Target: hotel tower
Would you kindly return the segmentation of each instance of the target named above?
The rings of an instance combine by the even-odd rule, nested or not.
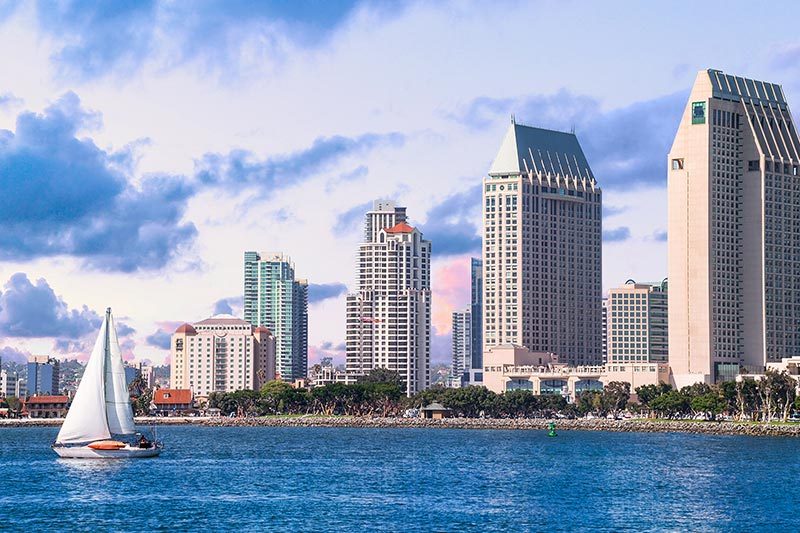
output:
[[[782,88],[775,84],[734,76],[712,69],[697,74],[668,158],[669,224],[668,228],[669,282],[669,360],[676,386],[733,379],[740,369],[762,371],[767,362],[800,354],[800,181],[797,174],[800,163],[800,143]]]
[[[561,362],[577,365],[600,364],[602,355],[601,338],[601,192],[575,135],[516,124],[513,119],[484,183],[483,202],[484,234],[483,267],[483,333],[484,353],[494,346],[511,344],[522,345],[535,352],[550,352],[556,354]]]
[[[393,202],[375,201],[372,210],[366,214],[364,240],[359,247],[356,292],[347,296],[346,343],[346,369],[349,374],[364,375],[374,368],[383,368],[396,371],[404,382],[409,396],[428,387],[430,380],[430,333],[431,311],[430,270],[431,242],[424,239],[421,232],[407,223],[405,207],[397,207]]]

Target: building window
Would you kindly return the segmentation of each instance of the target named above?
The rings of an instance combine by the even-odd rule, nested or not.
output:
[[[682,159],[672,159],[672,170],[682,170],[684,167],[684,160]]]
[[[760,162],[757,160],[751,160],[749,161],[748,162],[748,171],[756,171],[760,170]]]

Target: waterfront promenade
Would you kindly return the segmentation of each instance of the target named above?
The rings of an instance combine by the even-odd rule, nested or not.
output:
[[[551,419],[510,419],[450,418],[438,420],[415,418],[393,418],[307,415],[303,416],[277,416],[250,418],[204,417],[141,417],[136,419],[137,425],[192,425],[212,427],[311,427],[358,428],[407,428],[505,430],[545,430]],[[784,437],[800,437],[800,423],[717,422],[686,420],[636,419],[613,420],[607,419],[557,419],[557,431],[581,430],[619,432],[640,432],[647,433],[676,432],[715,435],[738,435]],[[28,427],[59,426],[63,419],[0,419],[0,427]]]

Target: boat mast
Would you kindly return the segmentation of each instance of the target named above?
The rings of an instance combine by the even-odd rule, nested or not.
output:
[[[102,377],[104,401],[104,411],[106,418],[106,423],[109,428],[110,426],[110,422],[108,418],[108,394],[107,373],[108,369],[107,366],[110,361],[110,338],[109,329],[111,326],[110,322],[111,316],[111,308],[107,306],[105,321],[106,325],[104,343],[104,352]],[[111,433],[109,429],[109,434]]]

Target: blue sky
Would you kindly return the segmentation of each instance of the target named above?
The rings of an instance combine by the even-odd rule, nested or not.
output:
[[[129,358],[162,362],[167,354],[165,340],[178,323],[202,319],[216,311],[241,312],[243,250],[282,251],[294,259],[297,272],[312,284],[310,314],[311,360],[327,355],[343,360],[344,294],[351,287],[362,212],[374,198],[393,198],[407,206],[410,217],[434,243],[434,361],[449,358],[449,313],[468,303],[469,257],[480,248],[480,185],[513,113],[519,122],[564,130],[575,129],[604,193],[604,287],[634,279],[659,280],[666,275],[665,157],[696,72],[709,67],[782,84],[791,105],[800,94],[800,43],[772,17],[755,16],[746,2],[439,2],[120,2],[0,2],[0,155],[0,352],[8,359],[34,352],[84,358],[103,308],[112,305],[123,324],[123,348]],[[783,20],[796,20],[800,6],[788,1],[772,10]]]

